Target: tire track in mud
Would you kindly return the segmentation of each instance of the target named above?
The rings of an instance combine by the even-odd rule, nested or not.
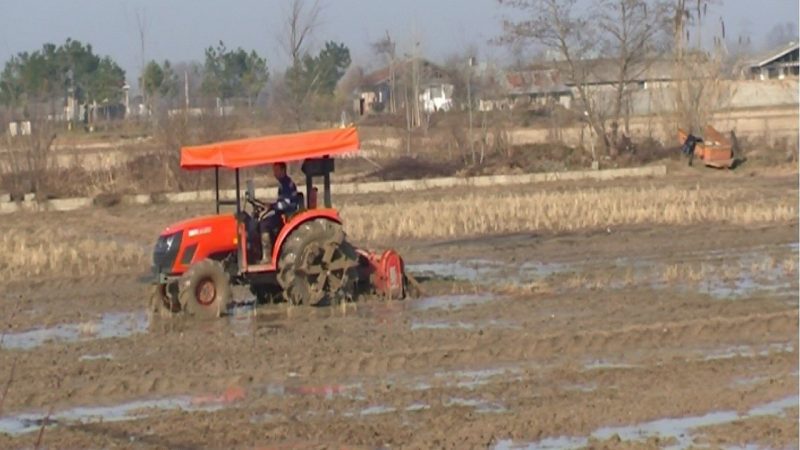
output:
[[[614,353],[620,349],[641,349],[703,344],[735,343],[755,337],[762,341],[769,338],[782,342],[797,337],[798,313],[796,310],[773,313],[761,313],[732,317],[693,319],[644,325],[633,325],[610,331],[586,331],[575,333],[558,333],[542,336],[533,336],[524,332],[515,342],[509,343],[507,337],[480,339],[467,345],[451,345],[443,348],[431,346],[394,351],[384,355],[361,356],[354,360],[338,359],[332,362],[319,362],[301,367],[301,375],[309,377],[336,375],[379,375],[391,368],[401,367],[406,370],[417,370],[432,367],[448,367],[460,364],[478,365],[489,362],[498,363],[526,360],[536,357],[554,356],[560,358],[581,354],[597,356]]]
[[[43,406],[60,398],[111,398],[225,389],[232,385],[248,385],[269,379],[278,381],[291,372],[306,382],[322,381],[326,382],[370,378],[383,379],[387,376],[401,374],[431,374],[431,370],[444,371],[457,368],[496,366],[518,363],[543,363],[547,366],[564,367],[580,365],[581,357],[601,358],[623,354],[633,358],[660,359],[684,355],[689,359],[696,358],[698,349],[754,342],[762,343],[796,341],[798,318],[798,311],[784,311],[775,313],[761,313],[727,317],[670,321],[653,324],[628,326],[615,330],[588,330],[575,333],[564,332],[538,336],[530,332],[503,336],[474,336],[441,346],[413,347],[414,341],[395,341],[387,348],[366,353],[356,350],[336,353],[321,351],[312,357],[303,352],[293,355],[264,351],[259,347],[251,349],[264,355],[256,359],[232,354],[223,361],[217,360],[213,366],[201,355],[190,356],[178,371],[157,368],[146,361],[140,361],[135,367],[97,362],[96,368],[104,367],[102,376],[92,376],[89,383],[66,382],[62,392],[47,393],[31,392],[12,403]],[[149,359],[160,359],[171,344],[164,342],[161,351],[145,356]],[[68,379],[83,380],[84,368],[77,367],[77,372],[68,374]],[[225,374],[211,378],[193,371],[192,367],[204,367],[204,372]],[[90,374],[98,370],[86,367]],[[396,349],[397,344],[408,348]]]

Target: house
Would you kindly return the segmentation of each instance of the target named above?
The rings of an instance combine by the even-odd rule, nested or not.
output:
[[[417,80],[420,104],[423,111],[430,113],[449,110],[452,106],[452,98],[454,87],[444,69],[429,61],[418,58],[399,61],[392,66],[387,66],[366,75],[355,93],[354,111],[359,116],[391,110],[392,100],[394,96],[394,105],[398,110],[404,107],[405,100],[410,93],[413,84],[413,80]]]
[[[606,58],[596,58],[579,61],[576,70],[583,74],[579,79],[573,79],[567,75],[568,71],[563,64],[558,68],[564,73],[565,83],[574,90],[580,83],[596,91],[609,90],[616,90],[619,84],[620,74],[620,64],[617,60]],[[626,75],[627,89],[647,89],[658,86],[662,86],[673,82],[675,73],[673,60],[652,58],[646,60],[633,63]]]
[[[800,43],[796,42],[791,42],[783,47],[771,50],[746,66],[746,78],[758,80],[777,79],[784,79],[788,77],[797,77],[800,73],[799,59],[800,53]]]
[[[505,109],[511,107],[533,109],[547,108],[558,104],[566,108],[570,108],[572,97],[572,91],[562,80],[559,71],[555,69],[533,69],[535,70],[511,71],[501,75],[499,85],[501,96],[493,98],[480,98],[478,108],[482,111],[497,109]]]
[[[432,113],[440,111],[449,111],[453,105],[453,99],[454,85],[447,83],[433,83],[421,87],[420,102],[423,111],[427,113]]]
[[[579,98],[578,89],[580,85],[585,86],[593,95],[607,100],[616,93],[619,82],[619,67],[617,61],[610,59],[589,59],[578,62],[577,70],[584,74],[578,79],[573,79],[570,68],[563,62],[533,65],[524,70],[509,71],[501,75],[499,83],[499,94],[479,100],[479,110],[503,109],[509,107],[533,109],[548,109],[558,105],[568,109],[577,107],[575,100]],[[634,65],[627,75],[626,93],[662,87],[673,82],[673,62],[665,59],[652,59]]]

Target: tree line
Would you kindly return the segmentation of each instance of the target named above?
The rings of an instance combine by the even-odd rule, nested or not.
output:
[[[123,101],[126,73],[111,57],[96,54],[91,45],[67,38],[64,44],[45,43],[39,51],[17,53],[6,62],[0,77],[0,105],[29,114],[32,106],[44,104],[50,105],[50,114],[55,113],[67,98],[72,98],[79,104],[118,104]],[[208,99],[218,99],[224,103],[231,99],[243,99],[252,108],[272,77],[267,59],[254,50],[247,51],[241,47],[230,49],[222,41],[205,49],[203,64],[185,64],[182,71],[171,61],[148,61],[137,80],[147,110],[153,115],[157,112],[159,103],[165,102],[173,108],[183,95],[184,74],[200,78],[199,92]],[[350,50],[344,43],[327,41],[315,55],[303,47],[297,59],[285,71],[280,87],[285,91],[282,95],[292,101],[306,104],[333,96],[337,84],[351,63]]]

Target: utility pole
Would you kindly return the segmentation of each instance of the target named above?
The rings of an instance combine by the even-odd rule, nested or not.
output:
[[[184,83],[185,105],[185,111],[188,116],[188,111],[190,106],[189,89],[188,71],[184,71]]]
[[[397,111],[397,107],[395,98],[396,88],[396,60],[395,62],[396,54],[396,43],[392,41],[389,33],[387,29],[386,34],[386,41],[389,58],[390,82],[391,89],[389,101],[390,113],[395,114]]]
[[[147,28],[147,18],[146,11],[137,9],[136,12],[136,22],[139,36],[140,46],[140,54],[141,62],[140,60],[139,88],[141,91],[142,97],[145,105],[147,105],[148,96],[144,86],[145,60],[145,40]],[[149,109],[145,112],[150,113]]]
[[[469,131],[468,136],[471,155],[473,164],[475,164],[476,160],[473,135],[473,106],[471,88],[472,68],[475,62],[473,57],[469,56],[467,63],[467,91]]]

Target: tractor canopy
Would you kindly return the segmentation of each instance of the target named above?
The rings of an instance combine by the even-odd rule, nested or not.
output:
[[[360,148],[358,133],[355,127],[322,130],[235,140],[196,146],[182,147],[180,164],[183,169],[223,168],[237,169],[281,162],[291,162],[355,152]]]

